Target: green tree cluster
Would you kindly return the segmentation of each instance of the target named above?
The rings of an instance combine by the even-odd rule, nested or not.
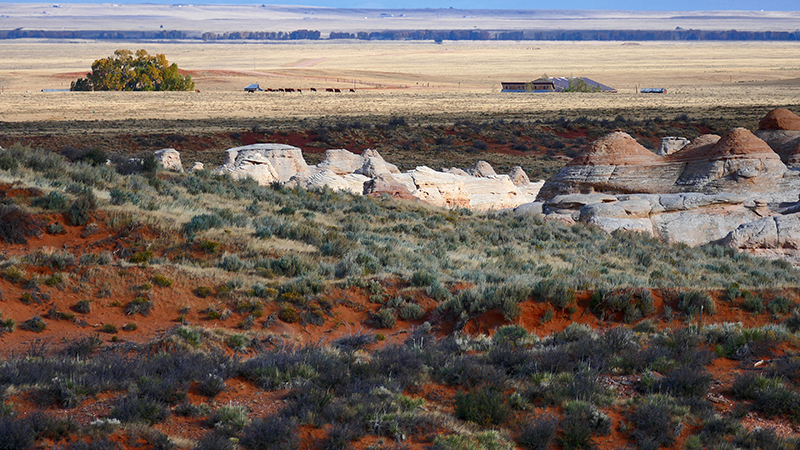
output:
[[[580,78],[570,78],[568,82],[568,88],[563,90],[566,92],[600,92],[603,90],[598,86],[592,86],[586,83],[584,79]]]
[[[175,62],[171,66],[163,54],[150,55],[143,49],[137,50],[134,54],[131,50],[119,49],[114,52],[114,56],[96,60],[92,65],[92,72],[88,73],[86,78],[81,78],[71,83],[71,91],[182,91],[193,90],[195,86],[190,75],[182,77]]]

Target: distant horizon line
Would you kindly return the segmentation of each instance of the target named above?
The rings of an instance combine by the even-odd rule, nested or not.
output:
[[[579,12],[583,11],[590,12],[594,11],[601,12],[618,12],[667,13],[671,12],[682,13],[714,13],[737,12],[747,13],[768,12],[795,12],[795,10],[770,9],[643,9],[607,8],[516,8],[512,7],[504,8],[499,7],[491,8],[459,7],[448,6],[430,7],[391,7],[369,6],[333,6],[306,4],[272,4],[256,0],[246,1],[236,0],[232,2],[209,1],[183,2],[176,2],[168,0],[142,1],[122,1],[94,0],[61,2],[57,1],[47,2],[39,0],[19,0],[5,3],[5,5],[10,5],[16,4],[63,5],[96,4],[115,5],[123,4],[128,5],[180,6],[252,6],[257,5],[275,7],[312,8],[338,10],[409,11],[419,10],[424,11],[429,10],[478,11],[562,11]]]

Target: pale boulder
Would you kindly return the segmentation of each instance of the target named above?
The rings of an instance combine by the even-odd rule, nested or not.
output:
[[[330,149],[325,151],[323,159],[316,167],[319,169],[326,169],[331,171],[338,175],[352,174],[363,166],[365,161],[363,156],[351,152],[345,149]]]
[[[727,235],[723,240],[723,244],[731,247],[752,249],[757,248],[785,248],[800,249],[800,213],[781,216],[767,217],[747,223],[741,225]]]
[[[393,164],[387,162],[379,155],[377,156],[372,156],[365,158],[361,167],[354,172],[358,174],[364,175],[370,178],[374,178],[383,174],[393,174],[400,173],[399,169]]]
[[[309,167],[303,158],[301,149],[293,146],[282,144],[255,144],[251,145],[227,149],[225,163],[211,172],[218,174],[228,173],[235,178],[251,177],[261,184],[268,184],[274,182],[287,182],[296,174],[307,171]]]
[[[665,137],[660,140],[658,149],[656,150],[656,154],[660,156],[664,156],[672,154],[680,150],[686,146],[690,141],[683,137]]]
[[[304,188],[308,189],[328,187],[333,190],[343,191],[357,195],[362,195],[364,190],[364,184],[371,179],[362,175],[354,174],[339,175],[329,169],[325,169],[313,172],[305,172],[294,177],[290,180],[290,184],[295,184]]]
[[[465,170],[465,172],[472,176],[485,178],[488,177],[493,177],[497,176],[497,174],[489,163],[481,160],[477,162]]]
[[[179,152],[173,148],[166,148],[154,152],[156,159],[162,166],[166,170],[182,173],[184,172]]]
[[[508,174],[508,176],[515,185],[519,187],[526,186],[531,183],[529,178],[521,166],[514,166]]]

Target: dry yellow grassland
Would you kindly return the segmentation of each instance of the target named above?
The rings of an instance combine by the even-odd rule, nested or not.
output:
[[[76,42],[17,40],[4,42],[0,49],[0,121],[149,118],[160,119],[235,117],[315,117],[327,115],[398,114],[481,112],[493,114],[608,108],[612,109],[777,106],[800,104],[800,42],[644,42],[635,44],[615,42],[446,42],[440,45],[423,42],[163,43]],[[41,89],[67,89],[70,82],[89,70],[94,60],[111,55],[116,48],[139,48],[162,54],[192,74],[199,92],[138,92],[42,93]],[[585,76],[619,89],[617,94],[501,94],[500,81],[529,81],[545,74],[552,76]],[[304,93],[243,93],[242,88],[253,81],[265,88],[290,87],[304,89]],[[640,87],[667,87],[667,95],[645,95],[636,93]],[[327,86],[347,90],[337,95],[323,92]]]

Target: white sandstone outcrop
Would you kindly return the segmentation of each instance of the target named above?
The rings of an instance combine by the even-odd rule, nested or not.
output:
[[[166,148],[154,152],[157,161],[167,170],[182,173],[184,172],[179,152],[173,148]]]
[[[303,157],[301,149],[293,146],[282,144],[253,144],[246,146],[233,148],[226,150],[226,160],[223,165],[213,170],[212,173],[219,174],[228,173],[235,178],[251,177],[261,184],[268,184],[274,182],[286,182],[298,173],[307,171],[309,167]]]

